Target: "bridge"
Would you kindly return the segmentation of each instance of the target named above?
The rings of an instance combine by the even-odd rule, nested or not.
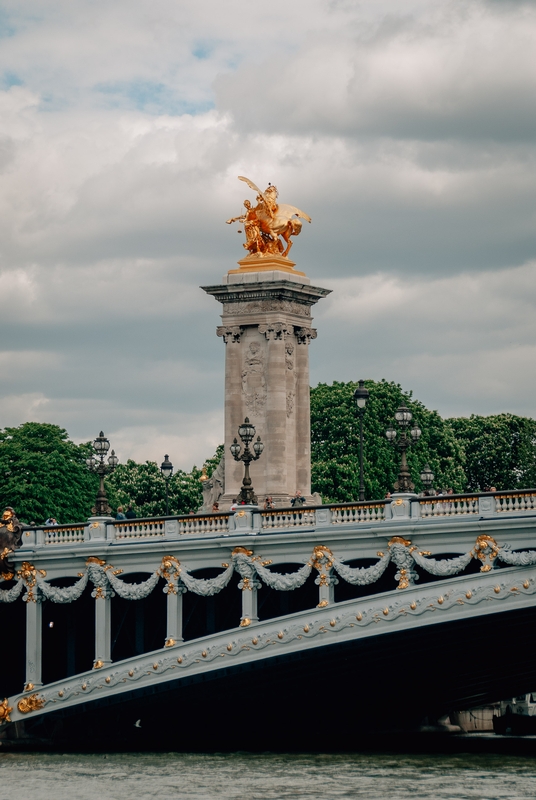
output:
[[[236,512],[120,521],[95,517],[84,523],[25,530],[22,547],[13,555],[14,574],[0,582],[0,622],[3,635],[2,676],[0,682],[0,735],[139,744],[149,740],[182,747],[272,747],[350,745],[352,735],[375,728],[408,728],[431,716],[533,690],[536,685],[536,663],[532,649],[536,607],[536,492],[532,490],[425,497],[400,493],[389,500],[265,511],[246,506]]]

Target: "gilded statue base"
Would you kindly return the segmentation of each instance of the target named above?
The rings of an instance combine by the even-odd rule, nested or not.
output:
[[[296,275],[305,276],[305,273],[294,269],[296,263],[287,258],[271,254],[263,256],[256,256],[258,255],[249,256],[237,262],[240,266],[240,269],[229,270],[229,274],[239,274],[255,272],[272,271],[279,271],[288,272]]]

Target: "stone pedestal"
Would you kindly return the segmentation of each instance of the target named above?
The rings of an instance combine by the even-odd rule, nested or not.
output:
[[[317,333],[312,326],[311,307],[330,291],[312,286],[305,274],[294,271],[294,263],[281,257],[249,258],[239,262],[240,269],[230,271],[221,285],[201,287],[223,304],[222,323],[216,334],[222,337],[226,347],[225,393],[225,492],[219,505],[224,510],[239,493],[243,476],[243,464],[235,462],[229,449],[240,425],[248,416],[265,445],[263,455],[250,466],[253,486],[261,504],[266,496],[272,496],[278,506],[287,505],[298,488],[311,503],[309,367],[308,346]]]

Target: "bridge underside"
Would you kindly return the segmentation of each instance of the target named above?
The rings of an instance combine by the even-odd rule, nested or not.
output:
[[[351,749],[366,732],[415,729],[426,717],[439,717],[454,709],[468,707],[533,690],[536,686],[536,659],[531,645],[536,621],[535,607],[489,614],[407,630],[384,633],[363,639],[329,644],[189,676],[53,712],[25,721],[26,734],[71,746],[98,749],[165,747],[186,750],[330,750]]]

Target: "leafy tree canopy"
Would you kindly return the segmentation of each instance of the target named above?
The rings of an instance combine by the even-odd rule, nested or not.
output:
[[[485,416],[472,415],[468,418],[454,418],[447,421],[465,452],[465,471],[467,478],[466,487],[467,491],[484,491],[492,486],[501,489],[527,488],[536,486],[536,420],[504,413],[499,415]]]
[[[451,487],[456,491],[464,491],[466,481],[464,469],[465,457],[462,444],[457,439],[453,428],[434,411],[430,411],[397,384],[383,380],[378,382],[367,380],[365,384],[370,394],[364,416],[364,478],[366,498],[382,498],[387,491],[391,491],[398,474],[400,454],[386,439],[385,431],[394,421],[394,414],[400,404],[405,402],[422,431],[421,439],[407,451],[409,465],[417,491],[422,488],[419,473],[427,462],[436,476],[435,486]],[[320,493],[325,502],[345,502],[359,498],[359,421],[353,395],[358,383],[335,382],[331,385],[321,384],[311,390],[311,426],[312,490]]]
[[[92,447],[88,444],[77,445],[70,440],[66,431],[58,426],[46,423],[27,422],[17,427],[0,430],[0,504],[13,506],[21,520],[28,523],[32,521],[41,524],[50,516],[55,517],[60,523],[65,522],[83,521],[87,518],[94,503],[98,485],[98,478],[87,470],[86,460]]]
[[[157,463],[148,461],[142,464],[129,460],[124,464],[120,464],[106,482],[108,496],[111,506],[115,509],[121,505],[124,509],[131,504],[139,517],[161,516],[166,514],[166,486]],[[187,514],[191,511],[196,511],[202,505],[202,485],[200,479],[202,472],[195,465],[189,473],[177,469],[169,480],[168,486],[170,514]],[[223,452],[223,445],[221,445],[214,456],[204,463],[209,477],[218,464]]]

